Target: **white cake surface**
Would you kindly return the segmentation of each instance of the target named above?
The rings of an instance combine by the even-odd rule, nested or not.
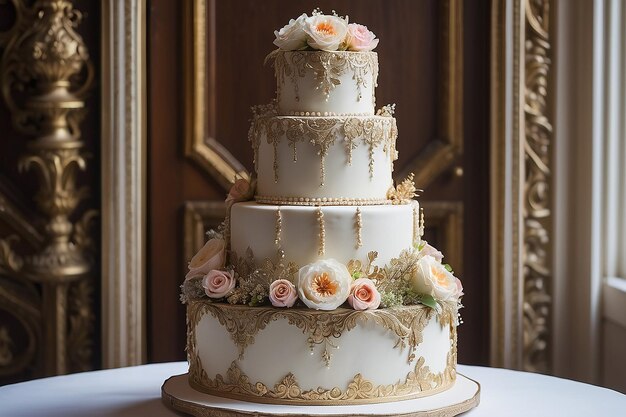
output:
[[[317,51],[276,51],[274,58],[274,63],[277,82],[277,100],[280,114],[288,115],[292,112],[313,112],[345,114],[374,114],[375,104],[375,90],[378,73],[378,61],[376,52],[360,52],[338,51],[333,52]]]
[[[193,328],[190,354],[193,367],[201,367],[207,378],[203,377],[199,369],[190,369],[191,381],[196,389],[205,389],[210,393],[254,401],[253,391],[278,390],[286,377],[298,386],[297,390],[292,389],[293,395],[281,395],[279,400],[296,401],[315,403],[315,398],[304,398],[301,394],[307,391],[320,392],[336,389],[354,401],[343,399],[344,403],[381,402],[431,394],[447,388],[453,383],[456,361],[456,332],[453,322],[440,323],[441,316],[424,306],[403,307],[398,310],[378,310],[359,312],[349,309],[339,309],[333,312],[316,312],[306,309],[287,309],[283,310],[223,305],[205,305],[197,304],[190,307]],[[247,331],[246,337],[233,336],[233,332]],[[332,398],[321,398],[317,403],[332,403]],[[351,389],[363,390],[362,395],[354,395]],[[363,381],[355,388],[354,380]],[[386,386],[383,390],[375,390],[379,386]]]
[[[382,116],[354,117],[304,117],[273,116],[256,119],[251,130],[251,139],[255,153],[255,166],[257,173],[257,196],[267,197],[354,199],[384,201],[388,190],[393,186],[392,178],[393,162],[397,156],[395,144],[397,133],[394,117]]]
[[[294,262],[301,267],[320,259],[333,258],[344,264],[353,259],[366,263],[368,251],[378,251],[377,265],[382,266],[399,255],[402,250],[411,248],[416,238],[419,204],[415,201],[410,204],[403,205],[365,206],[329,206],[319,207],[286,205],[280,206],[247,202],[234,204],[231,210],[231,249],[242,257],[250,247],[258,264],[267,258],[275,262],[279,247],[276,243],[276,221],[278,208],[281,216],[280,247],[284,252],[286,261]],[[322,211],[325,233],[324,254],[320,255],[320,226],[317,212]],[[361,247],[357,247],[357,208],[360,212],[361,222]]]

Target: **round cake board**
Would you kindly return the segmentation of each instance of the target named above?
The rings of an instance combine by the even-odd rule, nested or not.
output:
[[[198,417],[212,416],[219,417],[241,416],[270,417],[280,416],[285,417],[331,417],[335,416],[366,417],[394,416],[403,417],[420,417],[435,416],[440,417],[455,416],[479,405],[480,385],[476,382],[458,373],[455,383],[452,388],[434,395],[410,400],[375,404],[336,406],[317,406],[264,404],[241,401],[204,394],[189,387],[187,373],[171,377],[165,381],[162,387],[162,399],[165,404],[172,409]]]

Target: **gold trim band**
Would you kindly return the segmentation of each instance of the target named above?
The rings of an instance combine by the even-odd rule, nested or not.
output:
[[[321,400],[306,400],[298,398],[291,399],[287,398],[274,398],[248,395],[208,388],[192,380],[192,376],[189,376],[189,385],[194,389],[200,392],[214,396],[249,402],[266,404],[281,405],[339,406],[372,404],[393,402],[420,398],[438,394],[451,388],[454,384],[456,379],[453,379],[435,388],[424,391],[420,391],[410,394],[395,396],[372,397],[351,399]],[[327,390],[321,387],[308,391],[318,393],[334,391],[340,389]],[[364,382],[369,384],[369,381]]]
[[[294,197],[272,196],[267,196],[255,195],[255,201],[262,204],[283,205],[314,206],[358,206],[381,205],[388,205],[399,204],[391,200],[384,198],[379,199],[373,198],[347,198],[341,197],[337,198],[329,197],[318,198],[314,197]],[[407,202],[400,204],[408,204],[408,200]]]

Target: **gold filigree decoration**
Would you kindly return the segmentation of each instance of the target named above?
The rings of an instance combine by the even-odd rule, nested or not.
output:
[[[348,164],[351,165],[352,163],[352,151],[357,148],[358,144],[357,139],[363,136],[363,124],[360,119],[356,118],[350,118],[345,121],[344,126],[344,133],[345,137],[344,140],[346,144],[346,149],[348,153]]]
[[[18,273],[21,269],[23,265],[23,260],[12,248],[12,243],[18,240],[17,236],[10,236],[4,239],[0,239],[0,272],[8,274],[14,274]]]
[[[524,334],[523,365],[525,370],[536,372],[549,372],[551,364],[550,351],[550,331],[552,300],[550,292],[551,284],[550,240],[551,220],[551,145],[553,130],[549,117],[549,76],[551,64],[550,50],[551,46],[549,26],[549,0],[533,0],[526,3],[526,25],[525,96],[524,100],[525,124],[524,157],[525,161],[524,206],[524,259],[523,329]]]
[[[280,207],[278,207],[276,211],[275,226],[275,244],[278,249],[282,248],[281,247],[281,243],[282,223],[282,217],[280,209]]]
[[[418,195],[418,191],[414,183],[414,174],[412,173],[395,187],[392,186],[387,193],[387,198],[395,204],[402,204],[417,197]]]
[[[322,257],[325,253],[326,234],[325,227],[324,214],[321,207],[318,207],[316,211],[316,217],[318,224],[319,232],[318,239],[319,237],[319,242],[318,255]]]
[[[360,248],[363,244],[362,239],[362,218],[361,211],[359,207],[357,207],[355,215],[356,219],[355,223],[356,229],[356,249]]]
[[[197,325],[204,314],[210,313],[227,329],[238,346],[241,358],[246,347],[254,343],[254,335],[273,321],[282,318],[309,335],[309,340],[321,345],[331,338],[338,338],[345,332],[352,330],[358,323],[372,320],[386,329],[395,333],[399,340],[395,347],[411,346],[409,358],[414,361],[413,349],[423,340],[422,331],[436,312],[424,306],[417,306],[392,309],[357,311],[346,309],[327,311],[303,310],[299,309],[253,308],[215,304],[205,301],[194,301],[188,307],[188,357],[190,365],[189,376],[191,385],[201,391],[216,395],[263,402],[322,404],[354,404],[375,399],[379,402],[411,398],[432,394],[450,387],[456,378],[456,329],[450,315],[444,314],[437,316],[441,327],[450,326],[450,349],[447,356],[446,367],[441,373],[433,373],[426,365],[423,357],[418,358],[413,369],[403,381],[388,385],[375,385],[358,374],[349,382],[345,391],[337,387],[329,389],[321,387],[308,391],[300,388],[294,375],[290,372],[272,388],[260,382],[252,383],[234,360],[224,377],[218,374],[214,379],[209,378],[198,355],[195,333]]]
[[[320,158],[320,186],[324,186],[325,180],[325,159],[331,146],[340,138],[344,138],[347,155],[348,164],[352,164],[352,151],[362,144],[369,147],[369,173],[372,178],[374,174],[374,152],[377,147],[382,146],[384,152],[388,155],[391,166],[397,158],[396,144],[397,130],[395,118],[386,116],[348,117],[308,117],[276,116],[274,110],[266,110],[265,114],[257,111],[252,121],[248,135],[248,139],[253,147],[255,171],[258,175],[258,160],[259,148],[263,140],[273,148],[273,169],[275,182],[279,182],[279,168],[277,158],[278,146],[284,136],[292,149],[293,161],[297,162],[297,142],[307,142],[318,148],[317,153]]]
[[[311,71],[319,89],[328,99],[335,87],[341,84],[340,76],[350,72],[357,88],[357,101],[362,100],[362,89],[368,86],[369,82],[373,83],[373,87],[377,86],[378,70],[378,61],[376,52],[356,52],[335,51],[331,52],[323,51],[286,51],[276,50],[269,54],[265,61],[271,60],[275,69],[279,97],[287,77],[291,80],[294,89],[296,100],[299,100],[298,78],[303,78]],[[375,99],[374,90],[372,87],[372,103]]]
[[[47,348],[42,351],[41,364],[46,374],[62,374],[73,370],[90,368],[92,352],[90,346],[93,336],[93,314],[79,317],[78,312],[71,308],[67,292],[76,285],[93,285],[93,280],[85,279],[93,274],[93,254],[81,230],[84,225],[78,219],[87,212],[81,203],[87,195],[87,189],[80,186],[80,172],[85,170],[87,165],[80,125],[84,112],[86,93],[92,84],[94,72],[85,43],[76,30],[82,19],[82,15],[69,0],[51,0],[30,2],[12,2],[17,12],[13,27],[0,42],[4,48],[0,69],[3,81],[2,95],[11,113],[14,128],[32,137],[18,166],[22,172],[29,169],[37,173],[38,184],[34,199],[45,218],[43,243],[30,255],[22,258],[21,274],[42,287],[41,315],[46,318],[41,344]],[[93,303],[87,299],[81,299],[81,309],[93,312]],[[76,349],[85,354],[72,361],[71,353]],[[88,328],[87,332],[77,330],[75,323],[85,318],[81,328]],[[69,346],[68,339],[77,343]]]
[[[252,344],[257,333],[265,328],[271,322],[283,317],[307,335],[309,344],[318,345],[326,343],[339,336],[345,331],[350,331],[360,323],[371,321],[394,333],[397,338],[396,347],[403,349],[408,347],[407,361],[411,362],[414,358],[413,351],[423,340],[422,331],[435,314],[441,327],[450,326],[455,323],[456,311],[446,310],[439,313],[425,305],[404,306],[392,308],[360,311],[344,308],[328,311],[314,310],[303,308],[280,309],[269,306],[261,307],[252,307],[219,303],[212,303],[209,299],[190,300],[187,311],[188,331],[194,332],[201,318],[208,313],[217,319],[226,329],[239,350],[239,355],[241,359],[247,347]],[[195,346],[195,339],[190,346]]]

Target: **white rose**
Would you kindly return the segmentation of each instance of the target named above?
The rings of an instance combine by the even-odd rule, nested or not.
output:
[[[345,41],[348,28],[347,21],[337,16],[320,15],[317,15],[306,18],[304,25],[304,30],[308,36],[307,41],[308,45],[314,49],[326,51],[334,51],[338,50],[341,44]]]
[[[413,277],[413,284],[415,291],[421,294],[428,294],[438,301],[447,301],[453,299],[458,293],[457,281],[453,274],[451,273],[440,263],[432,256],[427,255],[419,259],[416,266],[416,271]]]
[[[438,250],[426,242],[423,247],[420,251],[418,255],[418,257],[422,257],[428,255],[432,256],[436,260],[441,263],[443,259],[444,255]]]
[[[328,259],[318,261],[303,267],[299,270],[298,283],[297,287],[299,298],[310,308],[320,310],[334,310],[346,301],[350,293],[352,278],[346,266],[339,262],[333,259]]]
[[[291,19],[288,24],[279,30],[274,32],[276,38],[273,43],[282,50],[290,51],[303,49],[307,47],[307,35],[304,30],[304,23],[308,16],[303,14],[296,19],[297,20]]]

